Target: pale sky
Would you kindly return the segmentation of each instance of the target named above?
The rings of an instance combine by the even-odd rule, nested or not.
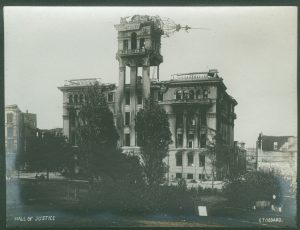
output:
[[[17,104],[22,111],[28,111],[37,114],[37,123],[39,128],[47,128],[62,127],[62,93],[56,88],[63,85],[66,79],[100,77],[105,82],[118,83],[118,63],[115,57],[117,49],[117,32],[113,26],[119,22],[121,16],[131,16],[137,14],[157,15],[171,19],[177,23],[194,27],[206,27],[210,30],[192,30],[188,33],[181,31],[168,38],[163,38],[161,51],[165,61],[160,66],[160,80],[168,80],[171,74],[177,73],[206,71],[217,68],[227,87],[227,92],[237,100],[235,128],[235,140],[246,142],[247,147],[254,147],[259,132],[269,135],[297,135],[297,7],[155,7],[14,7],[4,7],[5,65],[5,105]]]

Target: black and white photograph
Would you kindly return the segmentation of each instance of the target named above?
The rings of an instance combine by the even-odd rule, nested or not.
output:
[[[297,92],[297,32],[298,8],[294,6],[137,6],[3,6],[4,32],[4,55],[6,222],[6,228],[85,227],[200,227],[225,228],[297,227]]]

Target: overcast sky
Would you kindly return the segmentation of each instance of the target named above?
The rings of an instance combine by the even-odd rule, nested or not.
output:
[[[235,124],[235,140],[244,141],[248,147],[254,146],[259,132],[269,135],[297,135],[297,99],[296,95],[297,71],[297,7],[182,7],[178,8],[118,7],[4,7],[5,63],[5,105],[17,104],[22,111],[28,111],[37,114],[38,128],[47,128],[62,127],[62,93],[56,88],[63,85],[65,79],[100,77],[105,82],[118,83],[118,63],[115,57],[117,49],[117,32],[113,26],[119,23],[120,17],[138,14],[158,15],[169,18],[178,23],[195,27],[206,27],[210,30],[192,30],[188,33],[181,31],[168,38],[162,38],[162,54],[165,60],[160,66],[160,79],[168,80],[173,73],[205,71],[216,68],[223,79],[228,91],[238,102],[236,109],[237,117]]]

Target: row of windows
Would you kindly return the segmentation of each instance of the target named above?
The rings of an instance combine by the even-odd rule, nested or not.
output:
[[[176,146],[178,148],[182,148],[183,146],[183,135],[182,133],[178,133],[177,135]],[[188,134],[188,140],[187,147],[189,148],[193,148],[195,147],[194,144],[194,134]],[[206,146],[206,134],[200,134],[200,139],[199,146],[196,146],[198,147],[205,148]]]
[[[205,180],[206,178],[205,174],[199,174],[199,175],[198,179],[201,180]],[[176,179],[182,179],[183,178],[182,173],[176,173]],[[189,173],[187,175],[187,179],[194,179],[194,175]]]
[[[176,116],[176,127],[181,128],[179,127],[183,127],[183,113],[177,113]],[[188,116],[187,114],[187,119],[189,127],[190,126],[195,126],[196,124],[195,115],[189,114]],[[200,122],[202,126],[206,126],[207,124],[206,112],[205,114],[204,112],[200,114]]]
[[[203,90],[197,90],[195,95],[194,90],[180,90],[176,91],[176,100],[189,99],[197,99],[208,98],[208,91],[206,88],[205,90],[201,91]]]
[[[188,153],[187,156],[187,166],[194,166],[194,153]],[[177,153],[176,156],[176,166],[183,166],[183,154],[181,153]],[[205,155],[199,154],[199,167],[204,167],[205,165]]]
[[[131,35],[131,40],[130,38],[131,44],[131,49],[137,49],[137,35],[134,31]],[[140,49],[144,49],[145,47],[145,38],[140,38],[139,41],[140,41],[139,43],[139,47]],[[129,42],[128,44],[129,41],[126,39],[127,40],[123,40],[123,50],[128,50],[129,46],[128,47]]]
[[[73,104],[73,103],[77,104],[80,103],[84,103],[82,102],[87,101],[87,97],[82,94],[78,95],[76,94],[74,95],[70,94],[68,98],[69,103]],[[107,95],[107,102],[114,102],[114,93],[110,92]]]

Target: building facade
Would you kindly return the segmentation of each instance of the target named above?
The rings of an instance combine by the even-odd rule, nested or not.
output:
[[[35,135],[35,130],[37,126],[37,119],[36,114],[26,112],[25,114],[19,109],[17,105],[9,105],[5,107],[5,136],[6,158],[6,167],[10,169],[14,169],[15,165],[16,156],[26,150],[27,138],[30,136]]]
[[[297,137],[293,136],[270,136],[264,135],[260,132],[257,142],[256,152],[257,154],[257,170],[275,170],[279,172],[295,184],[297,179]]]
[[[189,180],[204,180],[209,178],[212,161],[206,155],[208,144],[213,143],[217,136],[217,144],[227,148],[234,148],[234,121],[236,117],[234,110],[237,103],[226,91],[226,87],[217,70],[211,70],[203,72],[176,74],[172,75],[170,80],[159,81],[159,65],[164,61],[160,51],[162,31],[159,21],[154,17],[135,15],[128,21],[122,18],[120,24],[115,26],[118,32],[118,50],[116,56],[119,63],[119,84],[104,84],[108,104],[114,116],[114,120],[120,137],[119,143],[125,153],[139,153],[135,128],[135,118],[137,113],[143,106],[145,99],[151,97],[158,102],[160,106],[164,108],[169,118],[170,130],[172,134],[172,143],[169,147],[169,154],[165,161],[169,167],[169,171],[166,176],[170,181],[182,178]],[[63,132],[75,146],[76,144],[76,108],[80,108],[80,104],[84,102],[83,89],[100,80],[96,79],[67,80],[64,86],[58,88],[63,92]],[[228,171],[230,162],[228,160],[226,167]]]

